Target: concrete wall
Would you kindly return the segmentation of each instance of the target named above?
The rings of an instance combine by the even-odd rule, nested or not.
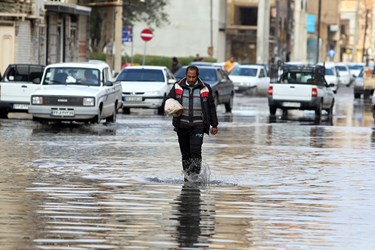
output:
[[[226,0],[172,0],[168,4],[166,10],[169,15],[170,24],[167,24],[159,28],[155,28],[153,32],[153,37],[151,41],[147,42],[146,49],[146,54],[149,55],[173,56],[180,57],[194,56],[198,53],[203,57],[209,57],[208,52],[208,47],[213,46],[213,57],[218,59],[218,61],[224,61],[225,45],[225,35],[224,31],[218,31],[225,26],[225,12]],[[134,44],[134,50],[133,54],[143,54],[145,43],[140,37],[141,31],[145,28],[151,28],[142,23],[136,23],[133,28]],[[132,43],[124,43],[123,49],[130,57],[132,54]],[[210,6],[211,1],[212,1],[212,29],[211,29]]]

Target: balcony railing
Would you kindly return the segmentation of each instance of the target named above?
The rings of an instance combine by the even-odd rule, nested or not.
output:
[[[32,0],[1,0],[0,5],[0,17],[26,17],[34,15],[33,10],[33,5],[34,1]]]

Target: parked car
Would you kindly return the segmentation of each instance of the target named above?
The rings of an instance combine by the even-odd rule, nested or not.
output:
[[[81,63],[61,63],[48,65],[45,69],[41,82],[42,87],[33,92],[31,96],[31,104],[29,108],[29,112],[32,116],[33,120],[42,122],[49,121],[75,121],[89,123],[87,122],[100,123],[103,118],[108,122],[116,122],[117,110],[122,107],[122,102],[121,95],[122,91],[121,84],[114,82],[111,74],[111,70],[107,63],[96,63],[83,62]]]
[[[199,78],[204,82],[209,84],[212,89],[215,101],[216,107],[221,104],[225,104],[225,112],[231,112],[233,107],[234,92],[234,85],[232,81],[224,70],[218,67],[214,66],[198,66],[199,70]],[[185,77],[186,67],[185,65],[175,74],[177,82],[178,81]]]
[[[30,99],[31,93],[41,86],[33,81],[40,81],[45,67],[44,65],[34,64],[10,64],[5,71],[3,76],[0,82],[0,118],[7,118],[9,112],[23,112],[27,113],[30,103]]]
[[[356,77],[360,74],[361,70],[364,68],[365,64],[363,63],[355,63],[353,62],[351,63],[352,62],[348,63],[348,66],[351,73],[353,75]]]
[[[361,95],[364,95],[365,92],[364,87],[364,77],[363,79],[364,73],[364,67],[360,72],[357,77],[355,77],[353,89],[354,93],[354,98],[356,99],[361,98]]]
[[[264,84],[265,84],[269,85],[270,81],[270,79],[267,75],[267,73],[264,66],[262,65],[237,65],[229,75],[229,78],[233,81],[234,85],[234,88],[236,92],[245,93],[249,91],[250,89],[255,88],[259,85]]]
[[[339,84],[340,82],[339,78],[339,74],[335,66],[335,63],[331,62],[326,62],[324,63],[320,62],[322,63],[318,63],[318,65],[324,65],[325,69],[325,79],[330,86],[334,93],[336,94],[339,88]]]
[[[240,64],[237,65],[250,65],[263,66],[264,70],[265,69],[267,77],[268,76],[270,76],[270,69],[268,64],[258,63],[251,63],[243,62]]]
[[[339,74],[339,78],[340,84],[342,84],[346,86],[350,86],[354,78],[351,73],[347,64],[345,63],[337,63],[335,67]]]
[[[157,109],[157,113],[160,115],[164,114],[164,104],[166,97],[176,80],[174,76],[166,66],[128,66],[121,71],[115,81],[121,83],[123,92],[122,94],[123,106],[123,114],[129,114],[131,108],[138,108]]]

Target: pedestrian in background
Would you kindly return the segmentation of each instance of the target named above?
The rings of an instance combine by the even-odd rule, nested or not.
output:
[[[198,67],[192,65],[187,67],[184,78],[175,83],[168,95],[167,99],[171,98],[176,100],[182,105],[183,109],[179,116],[174,116],[172,123],[177,133],[180,150],[181,152],[183,169],[185,174],[189,176],[192,174],[199,174],[201,170],[202,154],[202,148],[204,133],[215,135],[218,131],[218,123],[215,104],[211,88],[209,84],[203,82],[199,77],[199,71]],[[185,176],[185,181],[187,180]]]
[[[233,56],[232,58],[231,56],[224,64],[224,70],[229,74],[233,69],[235,65],[234,60]]]
[[[183,66],[181,65],[176,57],[173,57],[172,59],[171,72],[174,74]]]
[[[201,54],[197,53],[194,59],[194,61],[201,61],[204,59],[199,55]]]

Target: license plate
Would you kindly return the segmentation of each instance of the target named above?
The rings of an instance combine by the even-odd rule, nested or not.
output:
[[[285,107],[299,107],[302,105],[300,103],[296,102],[284,102],[283,105]]]
[[[132,102],[141,102],[143,100],[141,96],[125,96],[125,101]]]
[[[13,108],[15,109],[24,110],[28,110],[29,105],[25,104],[13,104]]]
[[[74,116],[74,111],[72,110],[52,110],[51,113],[52,116],[67,116],[69,117]]]

